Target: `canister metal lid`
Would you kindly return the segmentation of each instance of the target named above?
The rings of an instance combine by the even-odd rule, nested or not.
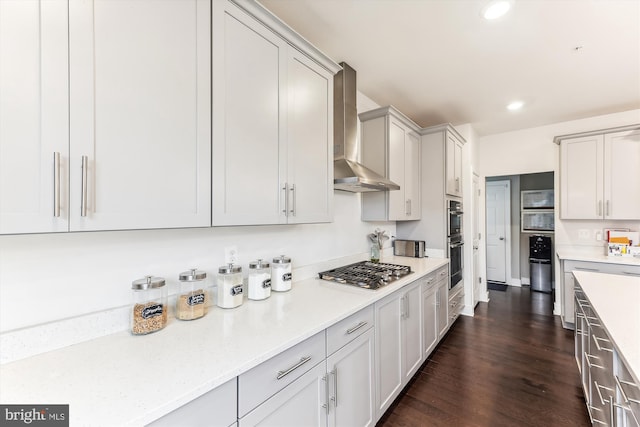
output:
[[[241,266],[235,266],[232,264],[227,264],[229,265],[219,267],[218,272],[222,274],[240,273],[242,270]]]
[[[159,288],[165,286],[165,279],[161,277],[149,276],[144,277],[144,278],[136,280],[132,282],[132,289],[137,290],[142,290],[155,288]]]
[[[185,282],[204,280],[207,276],[205,271],[199,270],[198,270],[194,268],[194,269],[180,273],[179,278],[180,281],[187,281]]]
[[[285,255],[281,255],[280,257],[273,258],[273,263],[278,264],[286,264],[291,262],[291,258],[285,257]]]
[[[249,265],[249,269],[261,269],[270,267],[270,263],[262,260],[263,259],[257,259],[259,260],[250,263]]]

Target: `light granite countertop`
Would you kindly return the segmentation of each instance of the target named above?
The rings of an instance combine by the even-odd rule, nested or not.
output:
[[[574,271],[573,274],[583,290],[593,309],[596,313],[621,357],[625,362],[636,382],[640,384],[640,309],[640,278],[627,276],[581,271]]]
[[[264,301],[247,301],[240,307],[228,310],[212,307],[205,317],[188,323],[172,319],[164,330],[144,336],[133,336],[128,332],[121,332],[10,363],[0,366],[0,399],[1,403],[70,404],[71,425],[143,425],[168,413],[285,350],[440,267],[447,264],[447,259],[388,257],[385,262],[410,265],[414,273],[375,291],[314,279],[294,282],[291,292],[274,293]]]
[[[556,248],[556,256],[561,260],[568,260],[581,261],[616,264],[640,266],[640,258],[636,257],[608,256],[604,254],[604,248],[601,253],[593,251],[589,251],[567,248]]]

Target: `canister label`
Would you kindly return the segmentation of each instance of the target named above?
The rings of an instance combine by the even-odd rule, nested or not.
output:
[[[163,311],[163,305],[161,304],[156,304],[147,307],[143,309],[141,315],[143,319],[146,319],[161,315],[162,315]]]
[[[243,293],[242,285],[236,285],[230,289],[231,295],[234,296],[239,295]]]
[[[292,273],[284,273],[282,277],[283,281],[291,281],[292,279]]]
[[[192,306],[202,304],[205,302],[205,297],[204,293],[199,293],[201,294],[195,294],[187,298],[187,305]]]
[[[270,279],[265,279],[262,283],[262,287],[265,288],[270,288],[271,286],[271,279],[269,278]]]

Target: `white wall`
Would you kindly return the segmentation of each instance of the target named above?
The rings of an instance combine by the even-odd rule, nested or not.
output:
[[[531,173],[554,171],[556,206],[559,206],[559,146],[552,142],[555,136],[635,124],[640,123],[640,110],[630,110],[630,111],[559,123],[516,131],[480,137],[477,142],[477,163],[473,165],[480,176],[481,186],[484,186],[484,181],[487,176],[516,175]],[[556,208],[555,229],[555,246],[580,246],[590,250],[604,250],[604,243],[595,239],[595,232],[607,227],[626,227],[636,230],[640,229],[640,221],[592,221],[560,220]],[[484,236],[485,216],[484,197],[481,199],[480,221]],[[480,245],[482,263],[487,261],[484,244]],[[580,230],[590,230],[589,238],[579,238]],[[556,303],[555,314],[559,314],[559,307]],[[556,262],[556,278],[559,266]]]
[[[560,123],[539,127],[481,137],[478,141],[478,160],[477,167],[479,175],[483,179],[488,176],[511,175],[551,171],[555,171],[555,188],[559,189],[559,146],[552,142],[555,136],[640,123],[640,110],[633,110],[625,112]],[[591,221],[559,220],[556,214],[556,227],[555,240],[557,245],[602,246],[602,242],[595,241],[594,230],[616,225],[636,228],[640,228],[640,222],[623,223],[616,221]],[[586,239],[580,239],[577,232],[581,229],[588,229],[592,231],[590,238]],[[557,207],[558,205],[559,190],[555,192]]]
[[[149,274],[164,277],[174,291],[179,273],[194,267],[205,270],[211,278],[224,263],[224,247],[236,244],[245,275],[249,262],[260,258],[267,259],[283,254],[289,255],[295,268],[352,255],[368,253],[369,243],[367,235],[378,227],[387,230],[389,235],[395,235],[395,222],[365,223],[360,220],[360,194],[334,191],[334,222],[326,224],[203,228],[197,229],[153,230],[0,236],[0,332],[8,331],[123,306],[129,304],[131,282]],[[379,107],[367,97],[359,94],[358,111],[364,111]]]

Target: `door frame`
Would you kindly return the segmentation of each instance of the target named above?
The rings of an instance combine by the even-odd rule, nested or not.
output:
[[[481,258],[480,244],[481,240],[480,219],[479,211],[481,203],[480,177],[476,172],[472,172],[472,247],[472,256],[471,258],[472,272],[471,276],[472,280],[472,301],[474,308],[481,299],[482,286],[481,279],[480,256]]]
[[[511,270],[511,247],[512,243],[511,236],[511,181],[507,179],[506,180],[492,181],[486,181],[485,186],[485,257],[488,252],[486,249],[487,242],[486,235],[487,224],[486,226],[487,216],[487,203],[486,196],[488,192],[487,188],[491,186],[506,186],[506,190],[504,207],[505,229],[505,284],[512,285]],[[488,282],[488,275],[485,262],[485,276]]]

